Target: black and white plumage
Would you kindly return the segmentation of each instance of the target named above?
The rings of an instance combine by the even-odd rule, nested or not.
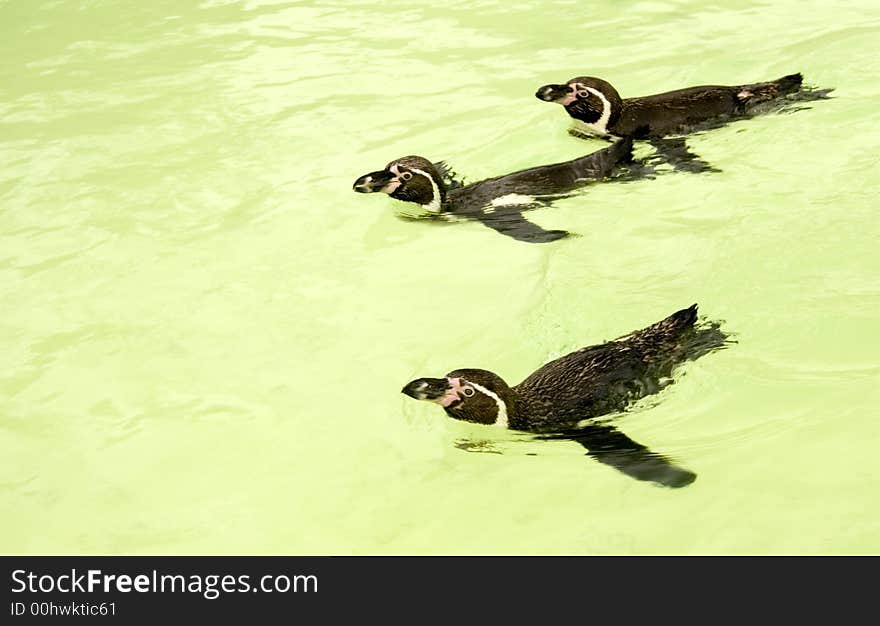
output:
[[[430,214],[451,214],[479,221],[490,228],[518,240],[536,243],[549,242],[565,237],[568,233],[560,230],[545,230],[525,219],[522,214],[523,210],[567,195],[588,183],[608,177],[617,165],[631,160],[632,141],[629,137],[618,140],[610,146],[585,156],[565,162],[540,166],[460,186],[452,186],[445,167],[418,156],[406,156],[391,162],[383,169],[362,176],[355,181],[353,189],[360,193],[383,192],[398,200],[418,204]]]
[[[561,104],[574,121],[569,133],[580,137],[596,136],[610,138],[625,136],[648,140],[657,150],[655,160],[671,165],[674,169],[697,173],[720,171],[689,150],[683,135],[722,126],[731,121],[750,117],[771,110],[780,110],[795,104],[829,98],[830,89],[815,89],[803,86],[803,76],[798,72],[772,81],[734,86],[710,85],[693,87],[642,97],[622,98],[614,87],[605,80],[587,76],[576,77],[563,84],[549,84],[538,89],[535,95],[538,99]]]
[[[585,76],[573,78],[564,84],[551,84],[540,87],[536,93],[538,99],[561,104],[572,118],[582,123],[585,131],[601,136],[634,136],[638,138],[654,138],[691,132],[707,125],[717,125],[753,114],[762,103],[782,98],[801,90],[803,78],[799,72],[773,81],[733,86],[709,85],[692,87],[643,97],[621,98],[616,89],[607,81],[594,77]]]
[[[440,403],[448,415],[456,419],[535,433],[544,439],[566,439],[576,441],[587,448],[589,455],[635,478],[679,488],[693,482],[695,474],[654,453],[608,424],[583,421],[624,410],[636,400],[659,391],[671,382],[671,377],[676,366],[725,346],[728,337],[715,322],[696,326],[697,308],[695,304],[645,328],[615,340],[581,349],[546,364],[518,384],[511,387],[495,373],[480,369],[457,369],[440,378],[419,378],[408,383],[401,391],[412,398]]]

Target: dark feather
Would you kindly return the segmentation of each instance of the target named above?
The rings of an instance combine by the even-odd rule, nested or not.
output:
[[[444,161],[439,161],[432,164],[440,176],[443,183],[447,190],[457,189],[466,185],[464,179],[459,179],[457,173]]]

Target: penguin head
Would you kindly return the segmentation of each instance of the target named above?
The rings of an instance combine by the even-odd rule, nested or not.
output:
[[[444,408],[448,415],[456,419],[484,424],[508,425],[508,417],[514,406],[514,393],[502,378],[489,371],[477,369],[460,369],[449,373],[443,378],[421,378],[411,381],[402,389],[403,393],[415,399],[435,402]]]
[[[551,84],[543,86],[536,91],[536,97],[541,100],[558,103],[565,107],[570,116],[587,124],[596,125],[601,125],[603,129],[610,123],[616,120],[622,105],[622,101],[616,89],[606,81],[593,77],[583,76],[570,79],[566,84]]]
[[[407,156],[392,161],[382,170],[369,173],[358,178],[353,185],[354,191],[361,193],[383,192],[398,200],[417,203],[427,210],[433,212],[441,212],[446,190],[442,178],[433,164],[425,158],[417,156]]]

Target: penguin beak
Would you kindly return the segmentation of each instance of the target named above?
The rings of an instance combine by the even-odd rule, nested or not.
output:
[[[449,379],[445,378],[421,378],[412,381],[402,388],[402,393],[417,400],[435,401],[441,399],[452,389]]]
[[[538,99],[548,102],[555,102],[562,103],[563,100],[567,99],[571,92],[569,85],[565,84],[551,84],[540,87],[537,91],[535,95]]]
[[[354,191],[360,193],[371,193],[385,190],[395,177],[392,173],[387,170],[382,170],[369,173],[357,179],[352,187]]]

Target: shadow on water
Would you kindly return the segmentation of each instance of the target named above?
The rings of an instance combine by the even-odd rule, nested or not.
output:
[[[526,441],[573,441],[584,447],[588,456],[621,472],[637,480],[651,482],[667,487],[678,488],[691,484],[696,478],[696,474],[689,470],[679,467],[670,459],[633,440],[617,428],[607,423],[591,423],[576,429],[530,436]],[[497,447],[498,442],[490,440],[462,440],[455,441],[455,447],[468,452],[502,455],[508,453]],[[525,456],[539,456],[538,452],[525,452]]]

